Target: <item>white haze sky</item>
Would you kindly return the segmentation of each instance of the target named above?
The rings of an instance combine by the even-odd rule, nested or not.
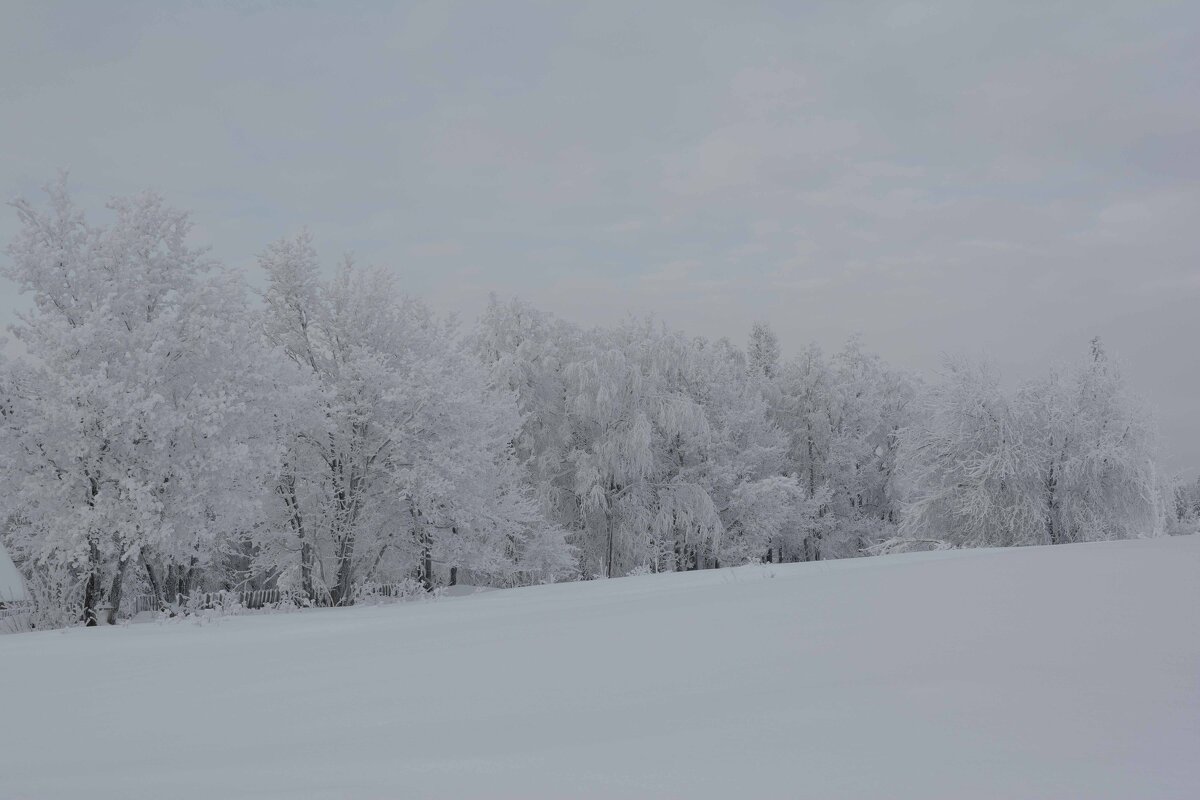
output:
[[[407,290],[470,321],[494,289],[587,325],[650,312],[688,332],[743,341],[754,319],[770,321],[790,354],[812,339],[831,349],[853,332],[898,366],[933,371],[944,352],[987,353],[1013,379],[1079,356],[1097,333],[1124,360],[1129,378],[1157,410],[1172,467],[1192,471],[1200,462],[1200,259],[1200,3],[710,3],[696,2],[337,4],[24,3],[7,0],[0,15],[0,195],[32,195],[63,166],[83,203],[98,210],[105,197],[152,187],[195,215],[196,236],[228,264],[250,266],[265,243],[308,224],[330,266],[344,251],[395,270]],[[8,322],[21,302],[11,284],[0,282],[0,318]],[[16,227],[12,212],[0,215],[0,238],[7,241]]]

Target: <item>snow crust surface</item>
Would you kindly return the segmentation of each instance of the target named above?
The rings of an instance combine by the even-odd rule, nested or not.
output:
[[[230,618],[207,624],[153,624],[0,637],[0,798],[393,798],[430,797],[1197,798],[1200,790],[1200,536],[1055,547],[953,552],[642,577],[491,592],[427,603]]]

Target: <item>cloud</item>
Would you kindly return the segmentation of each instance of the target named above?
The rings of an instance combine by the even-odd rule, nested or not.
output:
[[[406,287],[470,318],[497,289],[590,324],[651,312],[691,332],[741,340],[753,319],[768,318],[790,352],[812,339],[831,347],[854,330],[900,365],[926,369],[947,349],[994,350],[998,361],[1028,371],[1080,351],[1097,331],[1137,352],[1137,373],[1163,407],[1180,408],[1200,387],[1176,376],[1198,332],[1175,309],[1200,302],[1194,222],[1200,209],[1200,10],[1187,4],[1101,1],[1086,8],[1047,3],[645,4],[357,4],[353,7],[216,4],[19,4],[6,11],[0,44],[0,194],[29,194],[64,165],[87,206],[152,185],[195,215],[198,231],[228,263],[250,265],[264,244],[308,224],[330,266],[342,252],[396,270]],[[1167,433],[1181,464],[1200,464],[1200,428],[1176,414]],[[1125,324],[1130,319],[1172,319],[1169,329]],[[20,302],[0,286],[0,315]],[[14,232],[12,214],[0,216],[0,240]],[[1143,341],[1151,330],[1164,338],[1155,348]]]

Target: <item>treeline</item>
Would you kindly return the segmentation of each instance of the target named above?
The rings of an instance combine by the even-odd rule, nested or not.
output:
[[[343,262],[327,280],[307,234],[267,246],[258,259],[266,285],[261,293],[187,243],[189,219],[150,194],[111,203],[115,221],[103,229],[88,224],[61,183],[49,188],[49,208],[15,203],[22,227],[9,247],[5,274],[33,297],[33,309],[12,328],[27,354],[0,365],[0,463],[4,542],[28,578],[41,625],[94,621],[96,608],[148,593],[160,603],[201,591],[274,589],[299,604],[345,605],[383,585],[519,584],[735,565],[839,558],[909,546],[1041,544],[1158,534],[1169,524],[1193,524],[1200,509],[1195,488],[1177,489],[1157,470],[1155,432],[1098,341],[1079,365],[1005,392],[986,367],[954,360],[928,385],[883,363],[855,340],[829,356],[812,346],[786,361],[770,328],[756,325],[746,346],[692,337],[640,319],[601,329],[583,329],[517,302],[493,303],[474,327],[465,331],[399,292],[390,273]]]

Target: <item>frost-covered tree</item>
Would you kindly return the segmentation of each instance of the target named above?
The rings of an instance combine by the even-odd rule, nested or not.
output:
[[[1045,527],[1037,458],[1029,432],[1030,410],[1004,396],[996,370],[961,359],[948,359],[941,375],[922,395],[916,420],[902,431],[899,470],[906,505],[901,531],[910,536],[939,538],[964,546],[1001,546],[1039,542]]]
[[[830,496],[829,510],[834,521],[831,540],[825,542],[823,557],[851,555],[892,534],[899,515],[891,488],[898,445],[897,433],[909,421],[914,390],[911,378],[888,367],[879,356],[866,351],[858,339],[853,337],[830,361],[830,437],[826,472]]]
[[[815,346],[809,346],[784,367],[779,382],[780,394],[775,412],[777,422],[789,437],[789,462],[801,481],[809,497],[814,497],[827,482],[827,463],[832,441],[832,376],[822,352]]]
[[[608,577],[622,574],[635,566],[651,524],[654,468],[653,432],[648,406],[653,400],[635,354],[627,353],[619,336],[597,330],[565,372],[571,448],[568,458],[573,468],[573,488],[582,525],[588,535],[579,540],[591,565]]]
[[[811,345],[783,367],[774,388],[773,417],[789,438],[788,464],[812,500],[820,499],[821,512],[804,536],[803,558],[807,560],[854,555],[881,538],[887,538],[899,517],[891,488],[897,447],[896,433],[906,423],[912,410],[913,382],[907,376],[887,367],[879,357],[866,351],[857,339],[852,339],[830,358]]]
[[[586,334],[574,327],[515,299],[503,305],[493,296],[470,341],[473,351],[489,371],[494,385],[514,395],[522,422],[513,442],[515,456],[526,470],[526,479],[545,516],[565,528],[575,530],[580,521],[580,505],[575,491],[572,435],[568,410],[567,367],[579,357]]]
[[[1162,524],[1161,491],[1156,469],[1157,443],[1150,413],[1128,393],[1121,375],[1098,339],[1093,339],[1088,359],[1082,367],[1029,384],[1019,393],[1032,415],[1030,449],[1039,452],[1045,502],[1044,542],[1051,544],[1101,539],[1124,538],[1155,533]]]
[[[101,601],[117,607],[131,579],[159,594],[184,591],[218,560],[231,540],[260,523],[263,477],[275,470],[277,451],[269,420],[269,399],[282,388],[246,303],[240,282],[186,242],[190,226],[187,215],[170,209],[154,193],[110,202],[115,222],[107,228],[92,227],[71,201],[64,180],[47,188],[51,207],[44,211],[25,201],[14,203],[22,226],[8,250],[11,260],[5,274],[33,297],[34,307],[13,329],[29,356],[8,366],[3,375],[3,467],[11,518],[10,543],[28,570],[68,568],[79,584],[81,605],[90,624]]]
[[[778,338],[773,329],[766,322],[756,322],[752,328],[748,345],[747,355],[751,372],[769,378],[776,378],[779,372],[780,352]]]
[[[759,371],[746,363],[740,354],[725,342],[719,342],[707,349],[701,395],[715,434],[706,476],[724,526],[720,549],[722,563],[743,563],[753,560],[799,560],[806,533],[812,530],[827,498],[824,492],[810,498],[788,463],[789,437],[775,424],[771,411],[772,381],[758,379]]]
[[[510,445],[521,422],[511,393],[494,386],[482,364],[462,345],[452,324],[436,318],[421,302],[399,296],[387,272],[359,270],[347,261],[331,281],[321,281],[315,252],[307,234],[269,246],[259,261],[268,277],[266,332],[306,374],[312,406],[286,438],[286,457],[277,486],[282,521],[261,544],[260,565],[279,570],[282,581],[319,602],[350,603],[356,583],[415,575],[429,588],[435,583],[434,563],[472,570],[492,581],[522,572],[540,579],[562,575],[567,551],[562,536],[538,514]]]
[[[584,574],[622,575],[632,570],[678,570],[757,560],[784,541],[813,514],[813,505],[785,469],[787,440],[770,419],[763,383],[741,353],[727,343],[690,338],[651,322],[630,321],[612,329],[582,331],[519,304],[492,303],[483,320],[476,345],[498,379],[517,392],[524,420],[517,448],[525,454],[547,511],[573,532]]]
[[[1172,508],[1174,519],[1171,525],[1172,533],[1192,533],[1200,530],[1200,477],[1190,481],[1179,480],[1169,491],[1173,501]]]
[[[1028,382],[1009,397],[1002,391],[996,373],[960,360],[949,362],[942,379],[925,393],[917,420],[902,432],[900,469],[906,501],[903,531],[912,536],[929,536],[968,546],[1048,544],[1157,534],[1162,528],[1166,502],[1156,464],[1157,442],[1149,414],[1127,391],[1119,371],[1096,340],[1084,366]]]

